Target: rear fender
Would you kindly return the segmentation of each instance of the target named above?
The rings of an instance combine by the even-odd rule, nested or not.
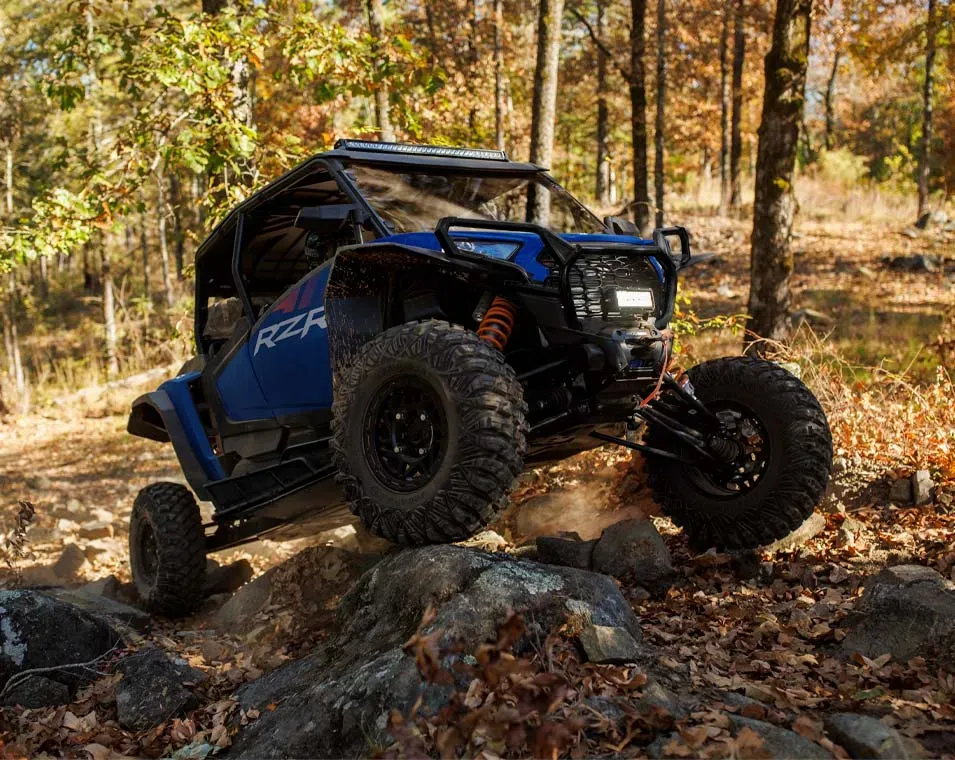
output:
[[[436,316],[457,321],[466,321],[428,305],[411,308],[409,302],[404,299],[403,284],[410,281],[432,283],[437,294],[446,296],[448,290],[464,290],[473,292],[475,303],[485,290],[492,289],[496,292],[527,283],[527,275],[516,265],[491,259],[451,258],[443,252],[393,243],[374,243],[341,250],[336,256],[325,294],[325,304],[333,370],[347,366],[363,344],[390,327],[408,321]]]
[[[133,435],[161,442],[171,442],[187,481],[198,497],[204,501],[210,498],[205,484],[225,477],[225,473],[210,444],[188,385],[199,378],[199,373],[188,373],[162,384],[158,390],[139,397],[133,403],[126,430]]]

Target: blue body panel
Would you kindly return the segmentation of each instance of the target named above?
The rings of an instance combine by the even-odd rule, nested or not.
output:
[[[230,420],[238,422],[274,417],[278,418],[332,407],[332,382],[328,335],[324,311],[324,294],[333,262],[328,262],[314,270],[279,297],[253,328],[247,341],[231,359],[218,377],[216,387],[223,406]]]
[[[538,257],[543,250],[543,243],[539,236],[530,232],[488,232],[471,230],[450,233],[456,239],[469,241],[495,243],[510,242],[517,243],[520,247],[507,259],[525,270],[534,282],[544,282],[550,273],[550,269],[538,261]],[[652,241],[634,237],[606,234],[566,233],[559,236],[570,243],[598,243],[621,244],[636,246],[653,246]],[[443,250],[434,232],[416,232],[396,234],[382,238],[375,242],[386,241],[438,251]],[[662,283],[664,276],[662,268],[655,259],[650,259]]]
[[[172,404],[184,431],[188,443],[198,459],[202,469],[210,481],[225,478],[225,473],[208,440],[188,385],[200,377],[200,372],[192,372],[166,381],[160,386],[160,390],[165,391]]]

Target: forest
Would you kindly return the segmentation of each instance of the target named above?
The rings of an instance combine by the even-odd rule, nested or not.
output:
[[[381,0],[0,0],[0,320],[4,326],[0,381],[0,744],[3,757],[545,757],[955,757],[955,6],[948,0]],[[832,437],[832,475],[814,512],[790,535],[756,549],[698,551],[656,501],[651,467],[623,447],[607,446],[522,471],[497,519],[467,542],[399,550],[356,524],[285,542],[262,540],[209,553],[200,605],[183,619],[168,619],[145,605],[129,567],[130,514],[145,485],[187,482],[173,449],[126,433],[131,403],[186,367],[196,353],[197,249],[229,212],[278,177],[344,139],[493,149],[542,167],[597,216],[631,220],[642,238],[658,227],[685,226],[701,262],[679,273],[671,364],[675,373],[719,356],[759,356],[801,379],[824,409]]]

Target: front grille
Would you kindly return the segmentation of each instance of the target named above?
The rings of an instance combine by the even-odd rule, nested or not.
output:
[[[635,315],[629,310],[625,314],[616,308],[616,299],[612,294],[618,288],[626,289],[649,288],[654,292],[655,311],[659,310],[664,293],[657,272],[646,255],[607,253],[590,253],[584,252],[569,266],[568,281],[575,312],[580,320],[631,321]],[[557,271],[553,270],[545,285],[560,286]]]

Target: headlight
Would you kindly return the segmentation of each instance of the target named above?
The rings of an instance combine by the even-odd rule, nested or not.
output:
[[[515,242],[505,242],[474,240],[455,240],[456,245],[460,250],[477,255],[480,255],[502,260],[508,260],[518,249],[521,243]]]

